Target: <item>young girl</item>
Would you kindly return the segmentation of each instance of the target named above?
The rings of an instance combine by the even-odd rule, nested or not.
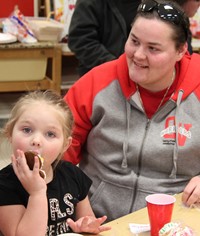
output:
[[[4,128],[3,132],[10,142],[13,150],[12,159],[12,163],[0,171],[0,230],[2,234],[7,236],[18,235],[32,236],[57,235],[67,232],[86,232],[96,234],[111,228],[109,227],[100,225],[105,221],[107,217],[96,218],[91,208],[87,194],[91,184],[91,180],[77,167],[67,162],[60,160],[64,151],[69,147],[71,140],[71,131],[73,123],[73,119],[69,108],[59,95],[49,90],[44,92],[38,91],[32,92],[22,97],[16,104],[11,112],[11,116]],[[40,176],[39,159],[36,154],[34,158],[35,164],[31,171],[24,156],[26,151],[33,151],[44,158],[44,163],[42,169],[46,175],[45,179]]]

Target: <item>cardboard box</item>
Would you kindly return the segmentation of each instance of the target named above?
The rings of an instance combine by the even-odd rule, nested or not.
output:
[[[58,42],[60,41],[62,37],[62,33],[64,29],[64,24],[54,20],[41,17],[42,18],[35,18],[30,19],[29,17],[29,25],[37,39],[39,40],[37,41],[49,41]]]
[[[46,58],[42,58],[40,59],[1,59],[0,62],[0,70],[1,72],[0,81],[27,81],[31,81],[40,80],[44,79],[44,78],[46,74],[47,63],[47,59]]]

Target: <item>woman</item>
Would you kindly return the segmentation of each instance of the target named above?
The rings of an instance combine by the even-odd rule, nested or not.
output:
[[[89,175],[93,182],[89,195],[92,206],[97,216],[104,212],[111,220],[146,206],[145,198],[148,194],[158,192],[162,193],[175,194],[183,191],[183,203],[188,206],[200,201],[200,164],[199,145],[200,95],[200,56],[196,54],[190,56],[187,52],[187,40],[189,27],[187,17],[177,5],[170,1],[163,1],[145,0],[139,7],[128,39],[125,46],[125,53],[116,60],[97,67],[77,81],[65,96],[66,101],[72,110],[75,120],[72,144],[66,153],[65,158],[76,163],[80,162],[80,168]]]

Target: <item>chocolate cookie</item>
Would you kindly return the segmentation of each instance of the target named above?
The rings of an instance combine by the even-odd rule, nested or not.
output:
[[[45,173],[42,169],[44,160],[39,154],[33,151],[28,151],[24,153],[26,158],[27,164],[31,170],[33,170],[34,164],[34,157],[37,156],[39,160],[39,169],[40,169],[39,171],[40,175],[42,178],[46,178],[46,174]]]

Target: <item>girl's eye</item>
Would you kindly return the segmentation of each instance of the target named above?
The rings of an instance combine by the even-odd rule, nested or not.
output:
[[[26,127],[24,129],[23,127],[23,132],[26,133],[31,133],[32,130],[30,129],[32,128]]]
[[[52,138],[56,137],[55,133],[50,131],[48,133],[47,131],[47,136],[51,138]]]

